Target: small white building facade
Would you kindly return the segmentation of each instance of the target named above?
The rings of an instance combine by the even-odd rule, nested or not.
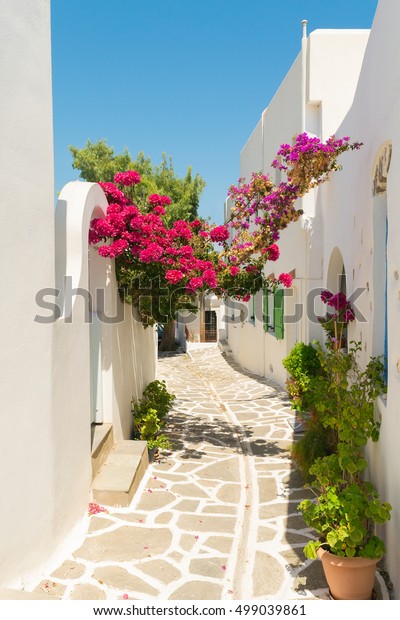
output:
[[[222,321],[223,305],[222,300],[212,294],[204,295],[198,301],[198,311],[195,313],[187,311],[179,311],[177,318],[176,327],[177,339],[182,345],[186,346],[186,342],[197,343],[207,343],[217,342],[224,337],[224,330]]]
[[[72,182],[62,190],[56,210],[54,205],[52,101],[49,0],[3,0],[0,4],[0,179],[2,240],[0,326],[3,355],[0,360],[1,383],[0,398],[1,439],[0,460],[1,524],[0,553],[0,586],[26,588],[58,564],[59,558],[79,544],[87,529],[88,504],[91,500],[91,423],[112,423],[115,439],[128,439],[132,428],[131,399],[140,397],[145,386],[156,377],[156,341],[154,329],[146,329],[136,320],[131,307],[120,303],[112,264],[98,256],[88,245],[89,220],[103,213],[108,201],[98,184]]]
[[[400,292],[400,215],[396,198],[400,193],[400,68],[396,60],[400,57],[400,41],[397,33],[400,26],[400,3],[396,0],[380,0],[371,31],[315,31],[302,39],[302,50],[243,149],[240,158],[240,176],[249,178],[252,172],[261,170],[272,175],[279,175],[270,165],[281,143],[290,142],[296,134],[305,131],[325,140],[332,134],[364,143],[361,150],[345,154],[340,158],[343,170],[334,174],[331,180],[302,199],[303,216],[283,233],[279,242],[281,257],[270,269],[276,273],[293,271],[293,285],[284,298],[284,330],[265,325],[261,291],[248,305],[248,315],[244,321],[226,322],[227,338],[234,357],[248,369],[269,377],[284,386],[287,377],[282,361],[297,341],[310,342],[315,338],[325,339],[316,317],[324,311],[319,305],[320,288],[344,292],[353,299],[360,319],[349,327],[349,340],[362,340],[364,362],[372,355],[387,355],[388,396],[377,400],[377,414],[382,422],[379,442],[368,447],[369,477],[376,485],[382,498],[393,505],[392,517],[382,531],[387,547],[387,563],[397,599],[400,595],[400,477],[398,473],[398,445],[400,437],[400,420],[396,404],[400,398],[400,329],[398,320]],[[231,310],[225,310],[225,320],[231,316]]]

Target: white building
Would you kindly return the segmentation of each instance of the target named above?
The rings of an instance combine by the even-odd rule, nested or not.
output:
[[[256,312],[250,312],[247,321],[227,325],[227,336],[233,356],[247,368],[272,378],[283,385],[287,377],[282,362],[296,341],[310,342],[315,338],[323,340],[321,327],[310,318],[310,292],[319,287],[328,288],[334,292],[344,287],[348,296],[358,289],[364,290],[357,300],[357,307],[367,320],[350,326],[349,339],[362,341],[364,359],[388,352],[388,391],[386,399],[378,399],[377,412],[382,422],[380,440],[369,448],[369,477],[376,485],[383,499],[393,505],[392,517],[382,532],[386,540],[388,569],[394,584],[396,598],[400,597],[400,477],[398,473],[398,445],[400,434],[400,421],[397,404],[400,399],[400,329],[398,319],[400,292],[400,215],[396,199],[400,192],[400,67],[397,60],[400,56],[400,3],[396,0],[380,0],[371,31],[336,30],[316,31],[303,38],[301,51],[243,149],[240,158],[240,176],[249,178],[252,171],[277,172],[269,167],[281,143],[290,142],[296,134],[306,131],[324,140],[333,134],[364,143],[362,150],[342,155],[343,170],[333,175],[330,181],[302,199],[304,214],[299,221],[284,231],[279,242],[282,257],[270,268],[276,274],[296,270],[290,297],[285,298],[284,334],[263,329],[261,292],[255,300]],[[304,309],[301,319],[291,322],[295,303]]]
[[[132,423],[131,399],[140,397],[146,384],[154,379],[156,368],[156,346],[154,330],[146,330],[132,318],[129,306],[125,306],[125,317],[113,323],[99,321],[100,308],[93,291],[98,287],[105,290],[105,313],[109,317],[124,309],[118,297],[112,267],[88,248],[88,227],[93,214],[101,214],[107,202],[99,185],[75,182],[67,185],[61,193],[55,216],[54,201],[52,103],[50,33],[50,0],[3,0],[0,4],[0,178],[2,242],[0,324],[2,351],[0,363],[1,382],[0,399],[1,438],[0,460],[1,526],[0,549],[0,586],[20,587],[37,581],[43,571],[57,565],[58,557],[77,545],[85,533],[92,479],[91,460],[91,420],[113,424],[115,439],[129,438]],[[62,291],[56,300],[56,288]]]
[[[185,347],[187,342],[196,343],[217,342],[224,337],[225,332],[222,321],[223,307],[222,300],[212,294],[208,294],[198,301],[198,306],[199,310],[195,313],[187,311],[182,311],[178,313],[176,325],[177,340]]]

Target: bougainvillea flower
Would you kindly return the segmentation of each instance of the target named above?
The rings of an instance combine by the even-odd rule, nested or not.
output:
[[[217,226],[210,231],[210,237],[213,242],[223,242],[227,240],[230,236],[230,232],[228,230],[225,226]]]
[[[165,275],[165,277],[171,284],[175,284],[179,282],[184,276],[184,274],[179,270],[168,270]]]
[[[141,183],[141,178],[138,172],[131,170],[129,171],[116,173],[114,177],[114,182],[127,187]]]
[[[200,277],[194,277],[189,280],[189,288],[195,290],[202,287],[203,285],[203,279]]]
[[[282,283],[285,288],[289,288],[292,284],[292,277],[290,274],[286,273],[281,273],[279,276],[278,280]]]

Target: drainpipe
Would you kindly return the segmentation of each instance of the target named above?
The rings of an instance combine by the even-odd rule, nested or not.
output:
[[[301,82],[301,131],[302,133],[306,131],[306,109],[307,87],[307,50],[308,46],[307,35],[307,20],[302,20],[302,34],[301,49],[302,59]],[[304,287],[301,286],[300,295],[301,293],[302,300],[306,300],[307,296],[309,276],[309,245],[310,239],[309,222],[303,218],[302,227],[305,233],[305,241],[306,245],[305,252],[305,268]],[[309,330],[307,314],[302,322],[303,324],[298,335],[299,339],[304,341],[307,345],[309,336]],[[304,311],[307,313],[307,306]],[[304,200],[302,197],[302,204]]]
[[[302,20],[302,41],[301,45],[302,57],[302,66],[301,89],[301,132],[304,132],[306,128],[306,98],[307,76],[307,20]]]

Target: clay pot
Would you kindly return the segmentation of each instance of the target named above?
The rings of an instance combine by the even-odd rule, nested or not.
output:
[[[341,557],[334,555],[320,547],[318,550],[317,555],[322,562],[325,575],[330,591],[332,598],[338,600],[370,600],[372,597],[373,588],[375,580],[376,566],[380,559],[371,559],[359,557]]]

